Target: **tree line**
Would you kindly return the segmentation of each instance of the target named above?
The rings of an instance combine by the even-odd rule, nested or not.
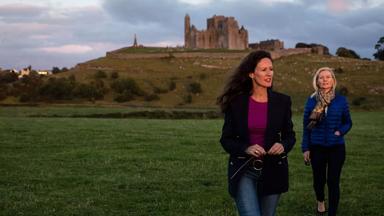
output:
[[[115,102],[125,102],[140,98],[146,101],[152,101],[160,99],[159,95],[176,89],[176,84],[175,79],[170,79],[165,87],[161,88],[152,84],[152,89],[145,91],[133,78],[120,78],[118,72],[107,73],[99,69],[92,75],[91,79],[86,82],[80,82],[76,80],[75,74],[72,74],[67,77],[42,76],[35,73],[19,78],[17,73],[10,71],[0,71],[0,101],[10,97],[16,97],[20,102],[27,103],[64,101],[69,100],[86,100],[94,102],[97,100],[103,100],[105,95],[110,92]],[[202,89],[200,83],[196,81],[189,81],[184,87],[186,92],[182,100],[182,104],[192,103],[192,96],[201,93]]]

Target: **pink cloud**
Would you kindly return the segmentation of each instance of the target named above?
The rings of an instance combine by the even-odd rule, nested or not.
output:
[[[328,0],[327,4],[328,10],[332,11],[330,12],[336,12],[334,13],[340,12],[344,12],[349,10],[350,9],[350,5],[345,1],[347,0]]]

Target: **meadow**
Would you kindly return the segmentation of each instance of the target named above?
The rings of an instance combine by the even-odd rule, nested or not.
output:
[[[165,119],[149,119],[75,118],[67,117],[68,109],[63,108],[53,109],[0,107],[0,215],[136,215],[237,215],[232,199],[227,194],[226,173],[227,154],[222,150],[219,141],[223,119],[181,119],[177,120]],[[347,157],[341,178],[341,198],[338,215],[384,215],[384,165],[384,159],[382,155],[384,136],[384,112],[352,112],[353,128],[346,137],[347,147]],[[315,201],[312,185],[310,167],[304,166],[300,150],[301,128],[301,115],[295,115],[293,119],[297,136],[297,144],[289,155],[290,169],[290,191],[282,196],[278,211],[279,216],[297,216],[314,215]],[[95,113],[112,112],[94,108],[85,109],[69,108],[74,113]],[[51,117],[30,117],[43,112],[52,113]]]

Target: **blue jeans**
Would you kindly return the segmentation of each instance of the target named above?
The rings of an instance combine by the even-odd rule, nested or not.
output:
[[[258,181],[256,176],[245,173],[240,179],[238,191],[235,200],[238,211],[240,216],[274,216],[277,206],[280,194],[275,194],[264,196],[259,196],[258,194],[257,187]]]

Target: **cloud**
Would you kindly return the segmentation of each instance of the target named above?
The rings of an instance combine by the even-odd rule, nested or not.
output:
[[[71,44],[67,44],[69,45],[65,45],[53,47],[43,47],[38,49],[40,50],[48,53],[67,54],[82,54],[90,52],[93,50],[92,47],[85,45]]]
[[[46,9],[46,7],[39,6],[26,4],[7,4],[3,5],[0,5],[0,20],[10,21],[23,20],[33,19],[38,18],[43,14]]]
[[[180,6],[184,4],[182,3],[171,0],[148,0],[144,1],[140,0],[130,0],[128,5],[126,0],[109,0],[104,1],[103,6],[108,13],[113,17],[119,20],[133,24],[161,23],[164,26],[167,22],[170,26],[174,21],[174,17],[178,14],[182,14]]]
[[[191,23],[201,30],[206,29],[206,20],[214,15],[232,16],[249,31],[249,43],[270,39],[279,39],[284,41],[287,48],[292,47],[298,42],[315,43],[320,43],[329,47],[334,52],[338,47],[343,46],[354,50],[363,57],[371,57],[374,52],[373,46],[384,33],[384,21],[381,14],[384,9],[383,0],[344,0],[348,4],[337,12],[332,12],[325,0],[249,0],[245,1],[235,0],[128,0],[82,0],[79,4],[74,0],[63,1],[55,0],[46,1],[40,0],[31,1],[21,0],[16,5],[15,0],[2,0],[0,4],[0,67],[19,65],[24,67],[29,64],[36,65],[46,68],[50,65],[60,66],[66,64],[67,67],[86,60],[103,56],[108,51],[132,45],[133,41],[133,35],[137,34],[138,42],[146,46],[170,46],[183,45],[184,35],[184,16],[188,13],[191,18]]]
[[[213,0],[179,0],[179,2],[184,3],[191,5],[199,6],[202,5],[207,5],[212,3],[213,2],[215,1]]]

